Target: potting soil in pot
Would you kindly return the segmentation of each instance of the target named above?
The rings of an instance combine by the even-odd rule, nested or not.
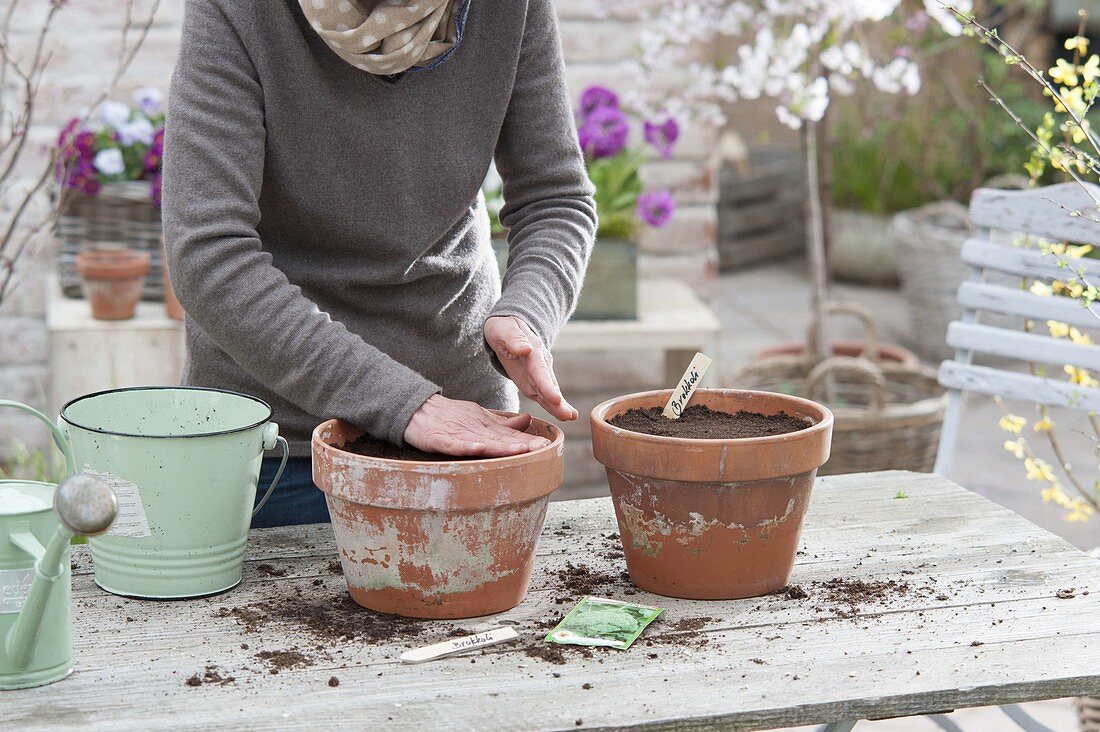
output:
[[[397,446],[387,442],[373,438],[368,435],[363,435],[355,440],[347,443],[340,447],[341,450],[364,456],[395,460],[432,462],[473,460],[482,458],[471,456],[455,456],[438,453],[428,453],[408,445]]]
[[[660,407],[631,409],[608,420],[611,425],[634,432],[659,436],[693,439],[732,439],[771,436],[796,432],[813,426],[813,422],[807,418],[790,415],[784,412],[770,415],[742,410],[732,413],[713,410],[704,405],[693,405],[684,410],[679,419],[670,419],[664,416]]]

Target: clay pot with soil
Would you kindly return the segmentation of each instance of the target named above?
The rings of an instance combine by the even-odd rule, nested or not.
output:
[[[84,282],[86,294],[91,304],[93,318],[100,320],[126,320],[134,316],[136,306],[142,295],[145,276],[150,268],[150,253],[126,249],[106,250],[90,250],[79,253],[76,258],[77,268]]]
[[[351,597],[362,606],[381,612],[420,618],[466,618],[501,612],[516,606],[526,594],[550,493],[561,484],[563,465],[563,435],[560,429],[535,418],[528,432],[550,439],[549,445],[529,453],[494,459],[456,459],[388,445],[365,437],[363,431],[336,419],[319,424],[312,436],[314,481],[326,495],[340,559]]]
[[[762,595],[786,586],[793,563],[815,473],[829,457],[833,418],[828,408],[806,399],[775,393],[721,389],[699,389],[679,420],[665,419],[660,413],[672,392],[666,390],[632,394],[600,403],[591,413],[594,456],[605,466],[631,580],[637,587],[666,596],[699,599],[732,599]]]

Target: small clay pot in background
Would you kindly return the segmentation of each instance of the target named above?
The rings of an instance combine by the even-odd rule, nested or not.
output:
[[[76,258],[77,268],[85,284],[86,294],[91,304],[93,318],[101,320],[123,320],[132,318],[143,291],[144,279],[150,268],[150,256],[148,252],[121,249],[117,250],[90,250],[79,253]]]
[[[666,596],[697,599],[734,599],[767,594],[786,585],[793,565],[803,521],[816,471],[829,457],[833,418],[828,408],[806,399],[775,393],[721,389],[698,389],[690,403],[733,414],[741,410],[769,415],[781,413],[810,419],[812,427],[780,435],[733,439],[697,439],[656,436],[625,430],[609,423],[615,416],[635,408],[664,407],[672,391],[667,390],[638,393],[612,399],[595,407],[591,414],[593,450],[596,459],[605,466],[631,581],[642,589]]]
[[[165,306],[168,317],[178,321],[183,321],[185,318],[185,312],[181,304],[175,295],[173,287],[170,280],[164,247],[164,242],[162,237],[161,244],[161,256]]]
[[[502,612],[516,606],[527,592],[550,493],[561,484],[563,465],[563,431],[537,418],[527,431],[545,438],[552,443],[535,451],[509,457],[432,462],[371,457],[340,449],[363,435],[363,431],[339,420],[329,420],[316,427],[312,439],[314,482],[326,495],[343,572],[352,598],[360,605],[379,612],[422,618],[467,618]]]

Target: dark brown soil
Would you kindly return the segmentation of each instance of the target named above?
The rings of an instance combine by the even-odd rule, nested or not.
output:
[[[268,665],[271,673],[277,673],[282,670],[314,665],[314,660],[295,649],[290,650],[262,651],[256,654],[256,658],[265,661]]]
[[[808,593],[799,585],[790,585],[783,588],[776,593],[784,595],[787,599],[796,600],[805,599],[809,597]]]
[[[369,643],[418,637],[425,629],[425,624],[415,620],[373,612],[358,605],[344,592],[337,596],[327,595],[312,597],[303,595],[287,602],[273,603],[262,602],[233,608],[221,607],[214,613],[218,617],[235,617],[248,633],[258,633],[271,623],[308,630],[318,641],[327,642],[358,640]],[[454,627],[433,625],[431,629],[446,633]]]
[[[661,408],[631,409],[610,419],[609,424],[629,431],[652,435],[693,439],[731,439],[770,436],[800,431],[813,425],[812,420],[783,413],[769,415],[741,410],[734,414],[713,410],[704,405],[696,405],[686,408],[679,419],[670,419],[663,416]]]
[[[538,659],[557,665],[563,665],[567,663],[565,654],[561,646],[545,642],[541,642],[529,646],[524,649],[524,652],[527,657]]]
[[[555,597],[556,604],[565,604],[579,599],[587,595],[598,595],[613,587],[629,581],[628,576],[595,570],[586,564],[574,564],[567,562],[565,568],[556,573],[561,587],[566,594]]]
[[[354,441],[347,443],[340,448],[345,451],[364,456],[395,460],[434,462],[447,461],[461,461],[479,458],[469,456],[461,457],[435,453],[428,453],[407,445],[397,446],[387,442],[373,438],[368,435],[363,435]]]
[[[714,620],[711,616],[700,616],[698,617],[690,617],[682,618],[670,627],[672,631],[679,632],[695,633]]]
[[[219,668],[215,665],[207,665],[201,675],[196,673],[191,676],[184,682],[186,686],[197,687],[206,684],[210,684],[227,685],[235,682],[235,677],[222,675]]]
[[[340,684],[340,680],[335,676],[331,676],[328,681],[328,686],[333,687],[338,687]]]
[[[897,596],[903,596],[909,593],[910,587],[908,583],[892,580],[865,581],[837,578],[820,583],[824,593],[824,599],[832,603],[848,605],[854,609],[870,603],[879,603]]]
[[[260,564],[256,566],[256,570],[261,574],[273,577],[285,577],[287,573],[285,569],[277,568],[270,564]]]

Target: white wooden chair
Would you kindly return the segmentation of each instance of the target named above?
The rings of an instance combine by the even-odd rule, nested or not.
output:
[[[1063,378],[1049,378],[972,363],[974,354],[981,353],[1050,366],[1049,372],[1061,375],[1063,364],[1100,372],[1100,348],[1051,337],[1045,323],[1050,319],[1082,328],[1100,328],[1100,307],[1086,308],[1070,298],[1040,296],[1018,287],[985,282],[987,271],[1046,281],[1069,279],[1072,273],[1059,265],[1057,257],[991,240],[992,231],[1014,232],[1052,241],[1100,245],[1100,223],[1090,219],[1100,218],[1095,201],[1100,199],[1100,187],[1090,186],[1088,191],[1076,182],[1023,191],[979,189],[972,196],[969,213],[978,234],[964,244],[962,259],[972,269],[968,280],[959,287],[958,301],[963,308],[962,320],[950,324],[946,342],[957,351],[953,360],[944,361],[939,370],[939,382],[950,391],[934,472],[945,475],[952,467],[965,391],[1087,411],[1100,411],[1100,389],[1070,384]],[[1032,320],[1037,324],[1033,332],[981,324],[980,313],[1000,313]],[[1096,273],[1096,284],[1100,284],[1100,261],[1085,259],[1074,264]],[[1085,211],[1088,217],[1071,215],[1072,211]]]

